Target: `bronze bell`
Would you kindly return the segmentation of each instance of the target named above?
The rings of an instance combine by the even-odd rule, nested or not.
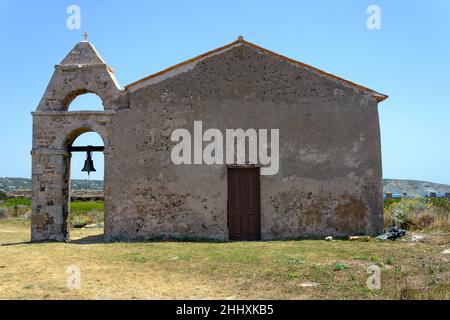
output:
[[[91,153],[90,151],[87,151],[87,157],[85,161],[84,166],[82,170],[82,172],[87,172],[89,176],[90,172],[94,172],[97,170],[94,167],[94,166]]]

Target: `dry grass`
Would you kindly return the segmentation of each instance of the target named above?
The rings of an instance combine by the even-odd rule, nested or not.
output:
[[[449,249],[449,234],[441,234],[438,240],[425,243],[362,241],[288,241],[209,243],[174,242],[112,243],[101,243],[98,229],[81,229],[72,231],[73,243],[29,243],[29,223],[15,220],[0,220],[0,299],[209,299],[312,299],[450,299],[450,278],[449,256],[441,253],[444,249]],[[367,275],[366,267],[375,263],[381,267],[381,290],[369,290],[366,286]],[[81,289],[69,290],[66,285],[67,277],[66,270],[69,265],[78,265],[81,270]]]

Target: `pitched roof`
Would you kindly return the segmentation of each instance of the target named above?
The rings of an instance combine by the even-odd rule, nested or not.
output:
[[[212,55],[220,53],[220,52],[231,48],[235,46],[245,45],[263,53],[277,57],[281,59],[317,73],[326,77],[328,77],[358,89],[366,91],[372,94],[378,102],[380,102],[388,98],[388,96],[356,83],[337,76],[312,66],[290,58],[284,56],[259,46],[244,40],[241,36],[237,40],[226,45],[210,51],[193,58],[180,63],[173,66],[136,81],[130,84],[125,86],[125,90],[128,90],[137,85],[142,84],[147,81],[156,78],[169,72],[174,71],[179,68],[206,58]]]

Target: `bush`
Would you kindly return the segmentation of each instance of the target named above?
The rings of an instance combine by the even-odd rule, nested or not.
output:
[[[21,217],[26,215],[30,208],[26,205],[15,205],[14,207],[10,207],[9,210],[12,211],[12,216],[15,217]]]
[[[71,224],[74,228],[82,228],[91,223],[92,223],[92,221],[89,217],[83,216],[77,216],[72,219]]]
[[[394,226],[402,228],[407,229],[408,222],[412,212],[423,212],[427,207],[425,198],[418,198],[416,199],[403,199],[400,201],[391,205],[389,209],[390,212],[389,215],[390,224]]]
[[[8,199],[8,197],[6,193],[1,190],[0,191],[0,200],[4,200]]]
[[[408,230],[418,230],[431,229],[447,230],[449,227],[448,220],[450,213],[450,204],[448,199],[427,198],[413,198],[415,199],[405,198],[395,203],[391,203],[389,207],[385,211],[385,219],[388,225],[394,226]]]
[[[347,269],[347,265],[342,263],[336,263],[334,266],[333,270],[336,271],[344,270]]]
[[[102,211],[92,210],[93,211],[71,213],[70,222],[71,226],[75,228],[82,228],[89,224],[91,224],[96,223],[94,224],[102,223],[104,219],[104,214]]]
[[[28,219],[30,216],[31,211],[30,207],[22,205],[17,205],[13,206],[6,206],[0,207],[0,218],[19,218]]]
[[[429,198],[428,201],[431,205],[432,207],[444,210],[445,211],[450,212],[450,199],[446,198]]]

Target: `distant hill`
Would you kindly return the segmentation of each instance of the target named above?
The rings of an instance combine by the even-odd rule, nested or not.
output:
[[[23,178],[0,178],[0,190],[11,191],[9,190],[16,189],[31,189],[31,179]]]
[[[383,184],[384,192],[387,193],[399,194],[406,193],[411,196],[423,196],[427,195],[431,192],[435,192],[438,194],[443,194],[450,191],[450,185],[443,184],[439,184],[425,181],[413,180],[387,179],[383,179]]]
[[[0,190],[9,191],[15,189],[31,189],[31,179],[23,178],[0,178]],[[87,180],[79,180],[75,179],[71,181],[71,186],[72,190],[103,190],[103,180],[91,180],[90,182]]]
[[[385,193],[401,194],[406,192],[411,196],[423,196],[428,194],[431,192],[435,192],[439,194],[450,192],[450,185],[440,184],[430,182],[414,180],[384,179],[383,184]],[[0,190],[9,191],[15,189],[31,189],[31,179],[21,178],[0,178]],[[86,180],[75,180],[71,180],[72,190],[103,190],[103,180],[91,180],[90,183]]]

